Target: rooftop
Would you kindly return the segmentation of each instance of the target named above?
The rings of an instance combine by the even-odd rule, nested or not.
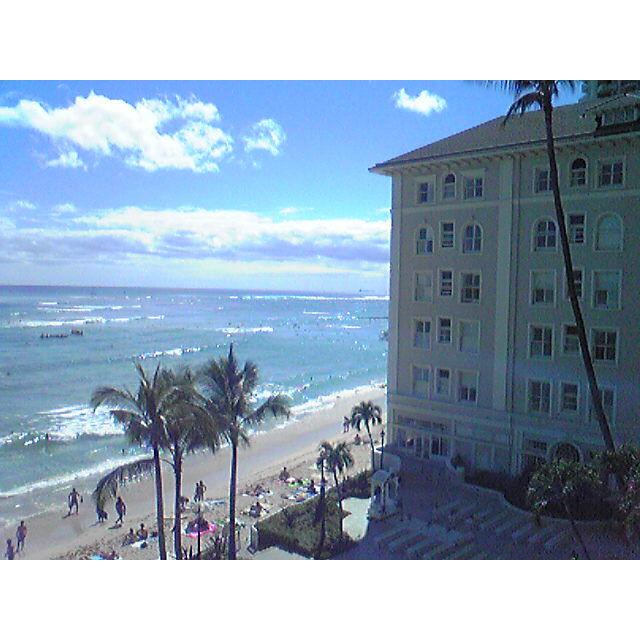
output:
[[[544,119],[541,111],[537,110],[520,115],[514,115],[505,123],[503,115],[461,132],[426,145],[376,165],[369,170],[374,172],[384,174],[400,165],[420,161],[433,161],[473,153],[479,153],[518,146],[544,143],[546,138]],[[597,129],[596,116],[600,111],[638,103],[637,97],[622,97],[585,101],[555,108],[553,114],[554,137],[556,141],[593,136]]]

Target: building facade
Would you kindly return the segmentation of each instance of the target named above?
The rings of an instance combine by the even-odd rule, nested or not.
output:
[[[530,464],[562,455],[586,462],[604,446],[592,410],[566,286],[547,161],[543,115],[534,111],[503,123],[502,117],[372,167],[372,171],[392,178],[391,282],[390,286],[387,437],[399,450],[418,457],[462,458],[464,466],[515,474]],[[640,428],[640,99],[621,96],[619,101],[583,101],[554,110],[554,123],[561,190],[582,308],[603,401],[617,442],[639,441]]]

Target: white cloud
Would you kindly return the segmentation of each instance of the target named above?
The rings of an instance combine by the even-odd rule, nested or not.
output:
[[[284,207],[279,210],[280,215],[293,215],[304,212],[309,212],[314,210],[313,207],[300,207],[291,206],[287,207]]]
[[[24,210],[34,210],[37,208],[35,204],[27,200],[16,200],[8,205],[7,210],[13,212]]]
[[[397,108],[408,110],[427,116],[434,112],[438,113],[442,111],[446,108],[447,104],[446,100],[437,94],[433,94],[426,90],[421,91],[418,95],[414,96],[408,95],[404,88],[394,93],[392,97]]]
[[[244,137],[245,151],[250,152],[254,150],[262,150],[267,151],[275,156],[280,153],[280,149],[286,140],[286,135],[284,129],[273,119],[268,118],[259,121],[252,126],[249,135]]]
[[[81,168],[86,169],[86,165],[82,159],[81,159],[76,151],[68,151],[70,152],[61,153],[58,158],[53,159],[46,162],[46,166],[50,167],[73,168]]]
[[[78,210],[75,205],[71,203],[62,203],[53,207],[53,211],[56,213],[74,213]]]
[[[162,169],[179,169],[197,172],[214,172],[219,170],[219,161],[232,152],[234,139],[220,128],[210,125],[221,118],[215,105],[198,101],[193,98],[186,100],[178,97],[174,100],[144,99],[134,104],[92,93],[86,97],[78,96],[69,107],[50,108],[36,101],[22,99],[15,107],[0,107],[0,125],[30,128],[48,136],[56,143],[75,146],[79,149],[100,155],[121,157],[128,165],[151,171]],[[82,166],[83,161],[75,150],[62,154],[58,159],[48,162],[49,166]]]

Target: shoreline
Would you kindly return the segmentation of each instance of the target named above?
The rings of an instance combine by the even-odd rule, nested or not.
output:
[[[254,433],[249,448],[240,450],[238,470],[238,496],[247,482],[256,482],[286,466],[292,468],[312,456],[322,440],[337,440],[342,434],[342,417],[350,412],[352,406],[364,399],[380,404],[386,412],[386,388],[383,383],[332,393],[333,402],[328,406],[305,412],[280,426]],[[137,529],[141,520],[155,528],[154,490],[153,477],[124,486],[121,493],[127,505],[127,515],[124,529],[114,529],[112,524],[115,519],[112,502],[108,507],[110,519],[103,525],[97,525],[94,505],[89,494],[85,493],[79,516],[66,517],[66,509],[64,501],[58,508],[25,518],[28,529],[25,553],[17,557],[27,559],[45,559],[67,555],[80,547],[102,544],[109,546],[110,542],[121,539],[130,526]],[[195,482],[202,479],[208,487],[207,496],[212,499],[228,500],[229,450],[226,446],[213,455],[206,453],[193,454],[185,460],[183,479],[183,494],[190,495]],[[163,472],[165,518],[173,517],[173,477],[169,467],[165,465]],[[20,517],[16,516],[16,521],[2,527],[3,540],[15,536],[15,526]],[[170,537],[166,547],[171,548]]]

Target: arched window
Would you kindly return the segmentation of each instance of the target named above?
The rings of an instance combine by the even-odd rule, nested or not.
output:
[[[455,174],[451,173],[446,175],[443,181],[443,199],[450,199],[455,198],[456,192],[456,179]]]
[[[603,216],[598,220],[596,228],[595,249],[602,251],[618,251],[622,249],[623,228],[621,219],[616,215],[612,214],[608,214]]]
[[[421,227],[418,231],[416,243],[416,251],[417,255],[433,254],[434,242],[434,237],[432,228],[429,226]]]
[[[482,248],[482,231],[480,226],[476,224],[470,224],[465,227],[463,237],[463,253],[467,253],[480,252]]]
[[[557,235],[555,222],[551,218],[546,218],[536,222],[534,229],[534,251],[541,251],[555,249],[557,245]]]
[[[586,161],[582,158],[576,158],[571,165],[570,184],[573,187],[586,185],[587,175],[586,177],[587,166]]]

